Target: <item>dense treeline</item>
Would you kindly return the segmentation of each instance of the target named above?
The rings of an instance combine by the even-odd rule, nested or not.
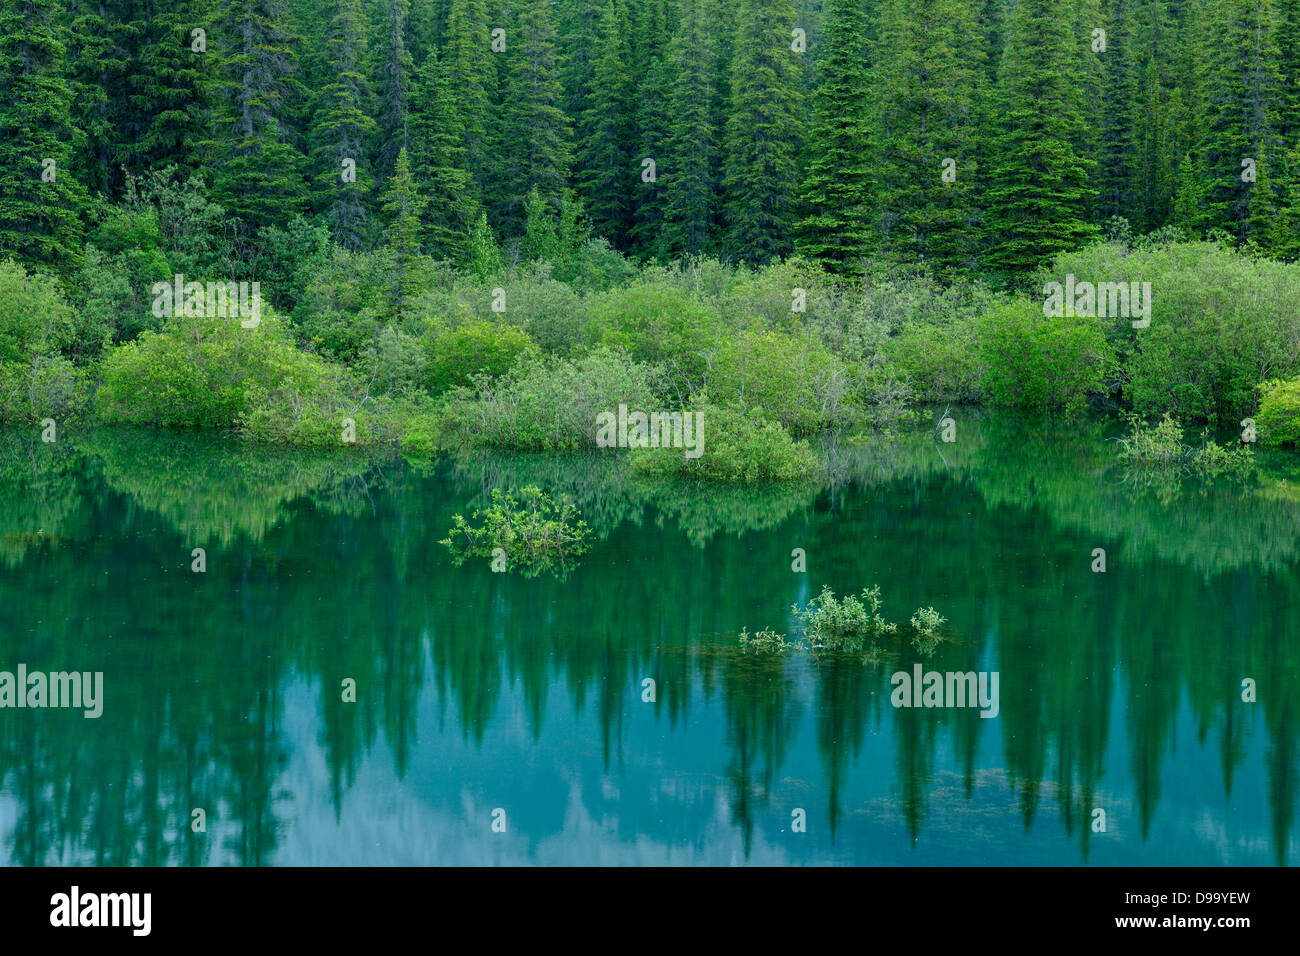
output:
[[[1093,405],[1228,427],[1257,414],[1262,441],[1300,442],[1299,240],[1300,13],[1292,0],[1153,2],[893,0],[796,5],[792,0],[519,1],[186,0],[170,5],[0,2],[0,258],[0,334],[0,419],[38,421],[91,412],[103,421],[238,429],[264,440],[317,445],[399,442],[415,453],[470,446],[564,450],[593,446],[596,416],[619,406],[707,411],[710,452],[697,461],[641,454],[644,471],[766,481],[807,475],[816,465],[805,441],[821,431],[894,424],[914,400],[1075,409]],[[1040,282],[1074,277],[1151,287],[1143,331],[1125,315],[1044,315]],[[263,311],[237,323],[181,283],[257,282]]]
[[[434,257],[461,261],[487,228],[506,240],[523,237],[530,190],[556,211],[579,202],[596,234],[635,257],[669,258],[694,253],[759,263],[796,252],[852,272],[867,255],[926,270],[1013,276],[1096,235],[1119,216],[1138,234],[1173,225],[1196,239],[1215,229],[1278,258],[1300,256],[1300,4],[1295,0],[646,0],[178,0],[172,3],[5,0],[1,25],[0,247],[31,263],[63,267],[77,260],[106,203],[123,203],[136,179],[173,166],[202,175],[246,266],[272,241],[261,232],[301,216],[328,224],[333,240],[348,248],[371,248],[392,239]]]

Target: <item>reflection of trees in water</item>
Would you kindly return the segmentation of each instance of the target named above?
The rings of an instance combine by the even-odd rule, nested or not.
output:
[[[1228,792],[1252,731],[1267,734],[1266,767],[1276,861],[1285,862],[1296,810],[1300,661],[1287,614],[1300,597],[1294,562],[1300,535],[1300,502],[1271,485],[1184,495],[1170,508],[1136,498],[1108,478],[1112,463],[1097,427],[1074,424],[1041,434],[985,419],[939,457],[931,436],[846,453],[840,473],[869,485],[818,496],[806,487],[734,491],[641,483],[614,459],[488,456],[432,466],[424,476],[400,464],[214,444],[209,437],[120,432],[43,447],[26,434],[0,433],[0,557],[13,572],[0,579],[4,661],[104,671],[111,703],[97,723],[64,711],[0,720],[0,777],[20,809],[7,847],[15,863],[269,863],[281,840],[279,781],[290,753],[281,731],[284,686],[304,680],[319,695],[320,733],[338,813],[364,759],[382,734],[404,776],[419,729],[415,710],[431,662],[438,700],[477,747],[486,745],[508,686],[517,687],[535,740],[556,689],[600,724],[605,767],[622,761],[623,719],[647,676],[657,680],[656,719],[681,727],[695,698],[719,694],[724,708],[732,811],[747,846],[804,717],[813,720],[831,829],[842,831],[848,779],[872,727],[892,733],[897,798],[912,839],[924,829],[938,746],[950,740],[971,795],[980,738],[996,728],[971,709],[887,713],[890,670],[917,657],[908,647],[878,668],[851,657],[757,661],[706,638],[784,622],[800,586],[828,584],[843,594],[879,581],[891,620],[932,602],[958,631],[925,665],[936,670],[979,670],[995,658],[1001,673],[1002,754],[1028,827],[1042,798],[1059,803],[1067,831],[1086,852],[1110,734],[1110,702],[1121,692],[1140,833],[1150,832],[1180,702],[1188,700],[1200,740],[1216,739]],[[477,494],[527,483],[572,495],[603,539],[565,583],[453,568],[435,542]],[[808,582],[789,571],[793,546],[809,552]],[[190,547],[209,547],[206,575],[189,574]],[[209,838],[190,833],[190,809],[208,810]],[[1107,547],[1108,574],[1087,572],[1094,546]],[[1257,679],[1260,704],[1240,703],[1240,679]],[[341,702],[342,678],[357,680],[357,703]],[[644,534],[645,516],[654,515],[671,530]],[[806,697],[792,674],[807,666]]]

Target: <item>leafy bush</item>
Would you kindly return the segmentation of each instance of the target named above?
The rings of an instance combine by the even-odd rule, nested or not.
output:
[[[539,350],[528,334],[518,327],[478,320],[472,320],[457,327],[431,326],[426,334],[426,385],[431,394],[438,395],[453,388],[468,385],[476,376],[499,377],[519,362],[538,356]]]
[[[137,341],[109,350],[103,365],[103,380],[99,395],[99,412],[104,421],[187,427],[234,428],[250,417],[266,424],[269,403],[281,401],[303,408],[339,384],[341,373],[313,355],[296,350],[281,320],[264,306],[260,324],[254,329],[244,329],[238,319],[177,317],[169,320],[162,332],[145,332]]]
[[[824,586],[820,595],[814,598],[804,608],[794,604],[791,610],[796,624],[805,634],[814,647],[853,650],[859,649],[865,639],[895,633],[897,626],[885,621],[880,613],[881,602],[879,585],[862,591],[861,599],[850,595],[838,600],[829,587]]]
[[[820,342],[806,335],[754,330],[735,334],[724,341],[713,360],[708,379],[709,394],[717,403],[740,408],[761,407],[767,418],[778,422],[794,434],[806,434],[825,426],[830,419],[837,381],[846,388],[847,374],[843,366]]]
[[[1269,380],[1259,385],[1260,399],[1259,410],[1255,417],[1260,441],[1270,445],[1300,445],[1300,377],[1289,381]]]
[[[1128,462],[1142,464],[1172,464],[1183,461],[1190,453],[1190,449],[1182,440],[1183,428],[1167,411],[1156,425],[1148,425],[1136,414],[1128,414],[1129,434],[1116,440],[1121,446],[1120,458]]]
[[[746,628],[742,628],[739,637],[739,642],[742,648],[752,653],[771,654],[778,654],[783,653],[795,645],[785,641],[785,634],[778,634],[768,627],[752,635],[748,633]]]
[[[1101,243],[1057,258],[1051,276],[1060,282],[1071,272],[1078,280],[1151,283],[1150,326],[1135,330],[1129,317],[1102,320],[1113,353],[1124,373],[1119,380],[1126,398],[1137,413],[1148,416],[1168,411],[1178,418],[1234,423],[1253,411],[1256,385],[1268,378],[1290,378],[1300,374],[1300,316],[1293,304],[1300,299],[1300,266],[1253,259],[1215,243],[1147,242],[1128,249],[1118,243]]]
[[[1109,358],[1109,351],[1102,328],[1095,318],[1045,318],[1040,304],[1021,301],[995,308],[984,317],[980,327],[979,346],[983,369],[981,386],[993,404],[1037,409],[1064,408],[1068,411],[1083,410],[1088,394],[1103,391],[1103,374]]]
[[[935,636],[942,625],[946,622],[946,618],[941,615],[932,607],[918,608],[909,621],[914,629],[921,637],[930,638]]]
[[[807,445],[794,439],[776,422],[766,419],[760,409],[742,410],[711,404],[704,397],[694,406],[697,434],[702,450],[698,457],[687,458],[682,448],[635,449],[632,453],[634,467],[643,474],[692,478],[701,480],[737,482],[771,482],[804,480],[816,476],[821,469],[818,458]]]
[[[535,486],[527,486],[516,495],[513,491],[492,490],[490,507],[473,512],[473,521],[482,521],[482,525],[476,528],[459,513],[453,516],[454,526],[440,543],[448,548],[456,565],[460,566],[469,558],[504,558],[506,568],[520,569],[527,577],[545,570],[567,571],[574,561],[589,549],[590,528],[581,519],[575,506],[567,501],[559,503]]]
[[[658,366],[664,369],[674,397],[681,401],[703,385],[709,357],[717,350],[724,336],[724,326],[716,312],[695,296],[683,290],[643,281],[626,288],[595,296],[591,301],[588,321],[583,333],[586,342],[625,350],[633,360]]]
[[[551,451],[569,451],[595,446],[597,414],[616,411],[620,403],[636,410],[653,408],[656,369],[630,361],[622,353],[602,348],[575,360],[550,357],[530,358],[493,382],[480,375],[471,387],[450,392],[442,412],[443,445],[472,446]]]

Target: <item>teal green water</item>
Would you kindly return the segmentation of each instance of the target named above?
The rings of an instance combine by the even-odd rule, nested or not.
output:
[[[0,708],[0,862],[19,864],[1198,864],[1293,865],[1300,860],[1300,616],[1300,463],[1277,454],[1249,487],[1181,482],[1145,487],[1117,468],[1107,424],[1022,423],[961,413],[956,443],[940,444],[927,432],[833,451],[835,482],[825,486],[734,491],[641,483],[617,455],[575,458],[484,456],[427,464],[249,448],[231,439],[132,431],[63,435],[50,446],[25,429],[0,435],[0,668],[103,672],[103,712]],[[454,514],[485,503],[489,489],[535,484],[573,498],[597,533],[592,550],[565,579],[493,573],[484,561],[455,568],[441,544]],[[773,658],[740,651],[739,629],[791,632],[790,607],[829,585],[840,593],[880,584],[886,617],[904,622],[919,605],[934,605],[949,619],[948,639],[927,657],[905,638],[883,643],[872,659],[795,650]],[[997,671],[1000,712],[892,707],[890,675],[919,663],[931,671]],[[206,573],[191,571],[193,547],[206,549]],[[806,551],[807,572],[791,571],[794,548]],[[1106,572],[1093,573],[1093,549],[1106,549]],[[206,811],[206,833],[192,832],[193,809]],[[342,700],[345,678],[356,681],[356,702]],[[1255,681],[1255,702],[1241,700],[1245,678]]]

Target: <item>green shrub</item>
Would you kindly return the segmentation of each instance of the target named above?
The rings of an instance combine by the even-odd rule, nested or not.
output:
[[[710,481],[749,482],[772,482],[806,480],[819,474],[821,466],[817,457],[807,445],[794,439],[778,423],[765,418],[760,408],[745,411],[709,403],[707,399],[702,399],[694,406],[697,434],[702,450],[698,457],[687,458],[682,448],[637,449],[632,452],[634,467],[643,474],[684,477]]]
[[[785,640],[785,635],[776,633],[771,628],[766,628],[751,635],[747,632],[747,628],[742,628],[739,637],[739,642],[742,648],[749,652],[757,654],[780,654],[795,646]]]
[[[460,567],[468,558],[504,559],[506,569],[519,569],[528,577],[545,570],[567,571],[574,561],[589,549],[590,528],[580,518],[576,507],[567,501],[557,502],[535,486],[527,486],[517,493],[492,489],[490,507],[475,510],[471,520],[483,522],[477,528],[458,513],[453,516],[454,526],[440,543],[448,548],[456,565]]]
[[[633,409],[650,410],[654,405],[656,369],[631,361],[620,352],[602,348],[575,360],[546,357],[527,359],[494,382],[480,376],[473,387],[450,392],[442,411],[443,443],[450,446],[470,446],[549,451],[571,451],[595,446],[598,413],[615,412],[621,403]]]
[[[1050,277],[1060,282],[1071,272],[1077,280],[1151,283],[1150,326],[1134,330],[1130,317],[1101,320],[1122,373],[1119,379],[1126,399],[1139,414],[1150,416],[1169,410],[1176,418],[1235,424],[1254,410],[1256,386],[1266,378],[1290,378],[1300,375],[1300,315],[1294,305],[1300,298],[1300,264],[1253,259],[1215,243],[1150,242],[1127,249],[1120,243],[1101,243],[1056,258]]]
[[[718,349],[708,376],[708,389],[711,398],[718,403],[743,409],[758,406],[768,418],[778,422],[795,435],[806,434],[829,424],[836,386],[847,387],[847,372],[839,361],[818,341],[805,334],[795,335],[780,332],[752,330],[729,336]]]
[[[983,372],[980,386],[993,404],[1035,409],[1064,408],[1070,411],[1082,410],[1089,394],[1102,391],[1104,373],[1109,357],[1108,347],[1100,323],[1092,318],[1054,318],[1043,316],[1041,303],[1018,301],[995,308],[982,319],[979,334],[979,349]]]
[[[814,647],[848,650],[860,649],[864,640],[894,633],[898,625],[886,622],[880,612],[881,602],[879,585],[863,590],[861,599],[850,595],[838,600],[829,587],[824,586],[822,592],[805,606],[793,605],[791,611],[797,626],[801,629]]]
[[[1300,377],[1289,381],[1269,380],[1259,386],[1260,397],[1259,412],[1255,415],[1259,440],[1268,445],[1300,445]]]
[[[281,320],[265,306],[258,327],[245,329],[237,318],[172,318],[161,332],[146,332],[136,341],[109,350],[103,365],[103,381],[98,395],[100,415],[105,421],[187,427],[234,428],[251,418],[265,424],[270,402],[302,405],[301,414],[293,416],[295,421],[311,414],[307,407],[340,383],[341,372],[314,356],[295,348]]]
[[[432,326],[426,334],[426,386],[431,394],[438,395],[456,387],[467,386],[476,376],[499,377],[521,361],[536,357],[540,351],[525,331],[515,326],[476,320],[472,320],[454,328]]]
[[[709,357],[717,350],[724,336],[724,327],[717,313],[697,297],[683,290],[643,281],[626,288],[595,296],[590,303],[588,320],[582,335],[587,343],[625,350],[633,360],[663,368],[675,397],[682,400],[703,385]]]

